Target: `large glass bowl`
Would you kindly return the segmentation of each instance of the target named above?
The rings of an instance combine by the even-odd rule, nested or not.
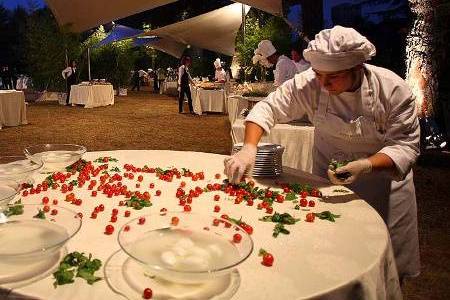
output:
[[[25,155],[33,161],[42,161],[44,165],[42,171],[45,172],[50,172],[63,171],[67,167],[79,160],[86,151],[86,147],[78,145],[72,144],[41,144],[27,147],[24,151]]]
[[[34,173],[38,171],[43,165],[42,161],[37,159],[33,161],[23,155],[18,156],[0,156],[0,184],[2,183],[11,184],[12,181],[18,184],[26,183],[30,180]]]
[[[226,220],[215,218],[211,216],[192,213],[178,212],[168,212],[164,213],[151,214],[130,221],[121,228],[118,235],[118,241],[124,252],[144,266],[145,270],[150,274],[172,282],[184,284],[198,284],[221,276],[228,275],[236,267],[248,258],[253,249],[253,242],[250,236],[242,229]],[[239,242],[234,241],[234,234],[238,234],[241,238]],[[140,218],[145,218],[145,223],[141,224]],[[179,220],[174,223],[174,219]]]
[[[35,217],[43,208],[43,204],[18,204],[14,203],[7,206],[3,213],[6,217],[6,221],[0,224],[1,241],[0,248],[0,262],[7,262],[24,263],[41,259],[49,256],[60,250],[61,247],[78,232],[81,227],[82,222],[77,213],[69,209],[58,206],[50,206],[50,211],[45,213],[45,219]],[[0,270],[1,274],[5,270]]]
[[[4,221],[5,219],[4,215],[2,213],[5,208],[6,210],[6,208],[10,201],[14,199],[14,198],[18,193],[20,189],[20,185],[17,182],[13,181],[0,181],[0,223]]]

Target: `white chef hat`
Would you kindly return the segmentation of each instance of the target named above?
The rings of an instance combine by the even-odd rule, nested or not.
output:
[[[275,48],[270,40],[263,40],[258,44],[258,48],[254,51],[254,54],[258,54],[266,58],[276,53],[276,49]]]
[[[316,34],[315,39],[311,41],[303,53],[305,59],[311,63],[312,68],[320,71],[331,72],[346,70],[363,63],[368,60],[376,54],[376,48],[367,38],[358,33],[355,29],[340,26],[336,26],[330,29],[326,29]]]
[[[217,58],[214,62],[214,64],[215,68],[219,68],[222,67],[222,62],[221,64],[220,58]]]

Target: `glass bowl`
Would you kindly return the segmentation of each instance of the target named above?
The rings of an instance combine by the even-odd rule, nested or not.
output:
[[[82,222],[77,213],[69,209],[58,206],[50,206],[50,211],[45,213],[45,219],[37,218],[40,209],[43,213],[44,204],[21,204],[15,203],[7,206],[3,213],[6,218],[5,222],[0,223],[1,240],[0,251],[0,261],[9,263],[24,264],[38,260],[45,259],[59,251],[65,244],[70,239],[78,232],[81,227]],[[8,270],[0,270],[0,279],[2,276]]]
[[[5,208],[6,210],[6,208],[10,201],[14,199],[14,198],[18,193],[20,189],[20,184],[14,181],[0,181],[0,223],[2,223],[5,219],[4,215],[2,213]]]
[[[42,161],[44,165],[42,171],[47,172],[63,171],[67,167],[79,160],[86,151],[86,147],[78,145],[72,144],[41,144],[27,147],[24,151],[25,155],[33,161]]]
[[[26,183],[30,180],[34,173],[40,169],[43,165],[42,161],[37,159],[33,161],[23,155],[18,156],[0,156],[0,184],[5,182],[8,184],[15,182],[19,184]]]
[[[166,212],[164,213],[151,214],[133,220],[123,225],[118,234],[118,241],[124,252],[141,264],[148,273],[169,281],[184,284],[197,284],[229,274],[240,264],[248,258],[253,249],[253,240],[242,228],[223,219],[187,212]],[[234,241],[235,234],[241,239],[238,243]],[[143,225],[141,218],[145,219]]]

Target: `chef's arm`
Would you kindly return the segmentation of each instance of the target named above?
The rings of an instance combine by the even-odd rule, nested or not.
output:
[[[246,122],[245,131],[244,144],[250,144],[256,146],[259,142],[264,132],[263,128],[255,123],[253,122],[248,121]]]
[[[372,171],[384,171],[395,172],[396,168],[394,163],[392,159],[387,155],[383,153],[376,153],[368,158],[372,165]]]

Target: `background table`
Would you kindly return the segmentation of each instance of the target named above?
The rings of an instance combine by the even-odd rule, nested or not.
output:
[[[0,90],[0,130],[4,126],[17,126],[21,125],[28,124],[26,116],[26,107],[24,94],[22,91],[8,90]]]
[[[197,88],[191,85],[191,92],[193,104],[194,112],[200,115],[204,112],[213,112],[226,113],[226,104],[225,104],[227,96],[226,91],[222,89],[218,90],[208,90],[200,88]]]
[[[220,215],[225,213],[236,218],[242,217],[249,224],[253,226],[254,251],[248,259],[238,267],[240,275],[240,286],[232,299],[300,299],[325,296],[329,299],[401,299],[401,294],[387,228],[378,214],[365,202],[353,194],[338,196],[332,187],[326,186],[326,182],[309,174],[298,171],[279,179],[286,182],[307,182],[322,186],[321,190],[326,197],[322,203],[316,199],[316,207],[310,210],[317,212],[329,210],[342,216],[334,223],[316,219],[314,223],[303,222],[307,211],[295,210],[293,202],[274,203],[274,211],[287,212],[303,221],[289,227],[290,235],[282,235],[275,239],[271,236],[274,224],[257,221],[266,213],[244,204],[236,205],[221,192],[205,192],[191,204],[193,212],[214,216],[213,206],[221,205]],[[163,206],[169,210],[180,210],[175,193],[182,180],[187,183],[186,189],[222,181],[213,179],[215,174],[222,172],[224,156],[204,153],[167,151],[119,151],[87,153],[84,158],[90,160],[107,155],[120,160],[116,163],[109,163],[109,169],[116,166],[122,170],[125,163],[130,163],[136,166],[188,168],[193,172],[205,171],[205,180],[194,182],[187,178],[177,179],[170,183],[158,180],[153,174],[145,174],[140,189],[134,189],[138,175],[133,181],[125,178],[121,181],[133,190],[145,191],[151,182],[156,186],[151,191],[153,206],[139,211],[123,207],[117,207],[119,200],[123,200],[123,195],[109,200],[99,192],[98,197],[92,198],[86,187],[73,189],[76,197],[83,200],[82,206],[75,206],[63,201],[64,195],[57,190],[50,189],[45,193],[21,198],[24,203],[40,202],[43,196],[59,200],[59,204],[84,214],[82,229],[67,244],[68,251],[84,251],[105,262],[119,247],[117,240],[118,229],[126,222],[141,215],[158,212]],[[52,287],[53,278],[49,276],[29,285],[13,290],[9,297],[0,295],[1,299],[103,299],[125,299],[110,289],[105,280],[100,281],[91,286],[77,278],[74,284]],[[109,221],[112,208],[119,208],[118,220],[113,235],[102,234]],[[274,265],[270,268],[262,266],[258,252],[261,247],[269,251],[275,256]],[[95,220],[88,217],[95,206],[104,203],[105,209]],[[274,181],[256,181],[256,186],[270,186]],[[131,210],[131,218],[123,218],[124,210]],[[221,200],[217,202],[212,200],[215,194],[220,194]],[[35,180],[43,180],[47,174],[35,176]],[[162,191],[160,198],[154,195],[157,189]]]
[[[86,108],[90,108],[102,106],[113,105],[114,103],[114,95],[113,86],[109,84],[102,85],[72,85],[71,90],[69,102],[73,104],[82,104]]]
[[[160,94],[174,95],[178,95],[178,89],[177,91],[178,85],[179,84],[175,81],[165,81],[161,83],[160,92]]]
[[[297,124],[277,124],[271,131],[270,135],[264,135],[260,141],[263,142],[278,144],[283,145],[285,148],[283,155],[283,165],[296,169],[302,170],[306,172],[311,172],[313,163],[314,127],[301,123]],[[243,119],[238,119],[233,123],[231,132],[233,144],[240,143],[244,141],[245,128]]]
[[[230,124],[233,124],[238,117],[242,110],[247,109],[249,104],[248,100],[246,98],[239,95],[229,95],[227,99],[227,110],[230,122]]]

